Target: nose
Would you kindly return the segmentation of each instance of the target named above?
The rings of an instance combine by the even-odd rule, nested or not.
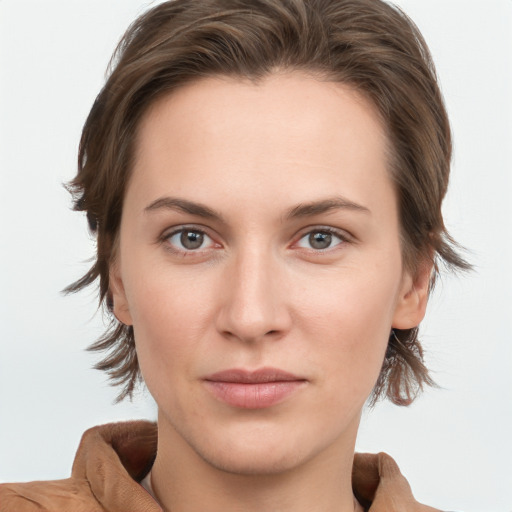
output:
[[[291,327],[291,320],[286,283],[285,272],[282,264],[267,251],[248,248],[236,256],[227,266],[222,287],[223,291],[218,295],[222,298],[217,317],[217,330],[224,336],[246,342],[254,342],[264,339],[278,339],[285,335]]]

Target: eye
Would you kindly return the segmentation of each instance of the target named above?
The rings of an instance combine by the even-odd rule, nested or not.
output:
[[[300,247],[320,251],[332,248],[340,244],[345,241],[344,237],[340,234],[328,229],[316,229],[308,233],[301,237],[297,244]]]
[[[169,244],[176,250],[183,252],[194,251],[200,249],[204,249],[212,247],[215,245],[213,240],[204,232],[193,228],[183,228],[173,232],[165,237]]]

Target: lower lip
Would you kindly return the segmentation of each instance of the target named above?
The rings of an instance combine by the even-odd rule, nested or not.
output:
[[[246,383],[214,381],[204,381],[210,392],[218,399],[234,407],[249,409],[260,409],[270,407],[282,402],[299,389],[303,387],[306,382],[302,380],[295,381],[278,381],[258,383]]]

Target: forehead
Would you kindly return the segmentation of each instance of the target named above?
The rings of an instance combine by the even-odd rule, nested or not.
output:
[[[273,74],[258,83],[235,78],[213,77],[194,82],[157,100],[144,115],[139,126],[133,179],[147,192],[147,200],[161,192],[160,187],[172,189],[172,193],[190,193],[210,199],[219,182],[225,184],[222,193],[273,193],[286,191],[289,200],[304,201],[301,195],[321,195],[350,192],[353,200],[360,202],[363,187],[369,190],[380,181],[389,188],[390,182],[387,172],[387,141],[384,128],[376,109],[364,96],[346,85],[319,80],[302,72]]]
[[[369,138],[379,138],[381,143],[385,143],[384,137],[385,129],[377,109],[367,97],[350,85],[328,81],[300,71],[275,72],[257,82],[237,77],[215,76],[193,81],[162,97],[151,104],[139,124],[137,142],[137,155],[152,147],[157,142],[152,131],[166,125],[166,130],[181,142],[189,140],[190,131],[197,135],[222,136],[221,130],[228,127],[234,130],[240,128],[239,135],[257,135],[254,141],[269,142],[263,138],[267,134],[290,135],[336,139],[343,130],[362,128],[366,133],[368,143],[372,142]],[[177,121],[180,125],[174,131],[170,125]]]

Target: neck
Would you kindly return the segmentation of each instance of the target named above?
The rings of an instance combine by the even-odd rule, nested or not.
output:
[[[278,510],[282,512],[345,512],[362,511],[352,494],[351,477],[357,424],[345,439],[340,439],[320,452],[290,468],[286,469],[239,473],[216,466],[198,454],[168,422],[160,416],[157,458],[153,466],[151,478],[154,492],[159,503],[165,512],[194,512],[198,510],[205,512],[259,512],[263,510]]]

